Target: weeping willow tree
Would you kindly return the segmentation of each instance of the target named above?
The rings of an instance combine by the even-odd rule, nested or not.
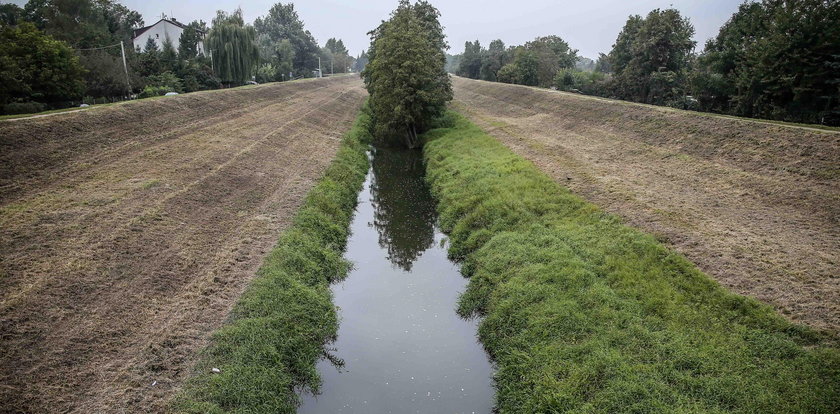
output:
[[[256,41],[257,36],[254,27],[244,23],[241,8],[230,14],[220,10],[212,22],[212,28],[207,38],[207,46],[211,54],[214,70],[223,83],[229,84],[242,84],[250,79],[259,61],[259,51]]]

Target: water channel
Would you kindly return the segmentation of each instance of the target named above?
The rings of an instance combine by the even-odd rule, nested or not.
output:
[[[467,285],[457,266],[446,258],[445,238],[436,225],[435,204],[424,181],[424,170],[419,151],[388,149],[374,149],[371,154],[372,168],[367,177],[351,227],[352,232],[345,255],[354,265],[354,269],[343,282],[335,284],[332,288],[341,319],[337,340],[330,354],[344,361],[340,368],[325,359],[317,366],[324,382],[319,396],[305,395],[299,414],[350,413],[460,413],[489,414],[492,410],[494,392],[492,385],[493,368],[476,336],[477,321],[461,319],[455,312],[457,298]]]

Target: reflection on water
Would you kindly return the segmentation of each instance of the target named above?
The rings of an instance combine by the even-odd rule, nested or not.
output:
[[[426,187],[423,162],[417,150],[395,149],[380,149],[373,152],[372,165],[372,184],[370,189],[374,211],[373,224],[379,234],[379,245],[387,250],[390,262],[404,270],[410,271],[414,260],[434,242],[434,226],[436,218],[435,204]]]
[[[333,285],[334,302],[340,309],[341,322],[332,357],[345,363],[342,367],[333,366],[326,358],[317,365],[323,381],[320,396],[303,395],[303,403],[298,412],[303,414],[326,413],[491,413],[493,400],[492,367],[476,335],[477,320],[462,320],[455,312],[457,298],[467,285],[456,265],[449,261],[441,242],[445,237],[436,226],[434,204],[423,180],[423,167],[419,151],[380,149],[373,153],[372,170],[359,197],[359,204],[351,226],[352,232],[345,255],[356,266],[344,281]]]

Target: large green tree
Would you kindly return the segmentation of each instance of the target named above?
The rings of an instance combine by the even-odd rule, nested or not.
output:
[[[277,3],[271,8],[266,16],[260,17],[255,20],[254,26],[259,36],[260,55],[264,61],[270,62],[276,66],[280,65],[279,61],[288,58],[291,54],[293,62],[293,69],[295,76],[311,76],[312,71],[318,68],[318,58],[320,51],[318,44],[310,32],[304,28],[304,24],[299,17],[292,3],[287,4]],[[280,51],[278,48],[285,39],[293,47],[293,53],[289,54],[286,50]]]
[[[509,61],[509,55],[507,52],[503,41],[499,39],[491,41],[489,46],[484,59],[483,59],[479,75],[479,79],[490,81],[497,81],[497,77],[499,70]]]
[[[0,24],[5,25],[16,25],[23,20],[24,14],[24,10],[18,6],[14,4],[0,4]]]
[[[257,36],[254,27],[244,23],[241,8],[229,14],[223,11],[218,11],[212,22],[212,27],[207,38],[207,46],[213,57],[214,69],[221,81],[227,84],[241,84],[251,79],[255,69],[259,62],[259,50],[256,43]]]
[[[481,61],[475,77],[486,80],[537,86],[548,87],[552,85],[557,74],[561,70],[574,67],[577,61],[577,51],[570,48],[567,42],[557,36],[544,36],[528,42],[524,45],[506,49],[504,44],[500,39],[492,42],[489,49],[481,52]]]
[[[17,100],[26,101],[30,100],[52,104],[81,98],[85,89],[83,78],[85,71],[77,56],[65,43],[45,34],[29,23],[24,22],[16,26],[0,26],[0,104],[4,104]]]
[[[615,91],[618,96],[627,99],[642,102],[658,104],[671,104],[685,94],[683,88],[696,42],[692,40],[694,29],[689,20],[682,17],[676,9],[654,9],[643,19],[638,16],[631,16],[620,33],[610,54],[610,65],[615,75]]]
[[[708,42],[692,78],[692,90],[703,105],[703,109],[744,115],[803,122],[840,124],[840,23],[840,1],[805,0],[797,1],[766,0],[758,3],[744,3],[720,31],[717,37]]]
[[[130,42],[134,29],[143,25],[143,18],[138,12],[131,10],[115,1],[107,0],[29,0],[24,8],[25,19],[33,23],[40,29],[57,39],[64,41],[75,48],[88,48],[99,47],[116,43],[122,41]]]
[[[143,25],[143,18],[138,12],[131,10],[115,1],[107,0],[30,0],[24,7],[22,19],[31,22],[47,34],[66,43],[76,49],[82,49],[79,53],[80,63],[88,70],[84,80],[88,87],[84,94],[96,97],[109,97],[124,96],[128,92],[119,42],[130,45],[134,29]],[[132,47],[126,47],[129,62],[136,61]]]
[[[549,36],[539,37],[532,41],[528,42],[524,45],[524,49],[529,52],[521,56],[534,56],[537,61],[537,72],[535,85],[546,87],[551,86],[558,71],[567,68],[573,68],[577,61],[577,50],[571,49],[566,41],[557,36]]]
[[[474,42],[466,41],[464,51],[461,57],[457,71],[457,75],[473,79],[478,79],[486,51],[483,49],[478,40]]]
[[[341,39],[331,38],[325,44],[324,48],[328,53],[326,54],[329,60],[324,62],[325,65],[329,64],[332,73],[345,73],[353,67],[354,59],[350,56],[346,47]]]
[[[178,54],[179,58],[187,60],[195,58],[198,54],[198,43],[203,40],[203,35],[209,31],[206,24],[203,20],[200,20],[189,23],[182,33],[179,39]]]
[[[375,125],[374,134],[377,140],[384,143],[400,142],[411,149],[421,145],[417,135],[427,129],[434,117],[442,115],[446,104],[453,96],[450,80],[445,70],[447,44],[439,20],[439,11],[425,0],[412,4],[407,0],[401,0],[391,17],[370,33],[372,40],[369,52],[370,61],[363,73],[368,91]]]

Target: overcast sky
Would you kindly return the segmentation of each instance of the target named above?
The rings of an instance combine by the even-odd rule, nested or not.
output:
[[[742,0],[584,0],[562,1],[538,0],[431,0],[442,13],[441,19],[451,47],[449,54],[462,53],[464,42],[478,39],[485,48],[492,39],[500,38],[508,45],[518,45],[542,35],[559,35],[583,56],[596,58],[599,52],[607,53],[628,16],[632,14],[646,15],[651,9],[674,7],[690,19],[696,30],[699,52],[707,39],[716,35],[719,28],[737,9]],[[293,3],[305,24],[322,46],[329,37],[341,38],[352,54],[356,55],[368,46],[369,40],[366,33],[377,26],[397,5],[397,0],[307,0]],[[241,6],[248,23],[267,12],[276,0],[121,0],[122,4],[141,13],[147,25],[156,22],[162,12],[184,22],[201,19],[209,23],[218,8],[229,11]],[[26,0],[12,1],[21,6]]]

